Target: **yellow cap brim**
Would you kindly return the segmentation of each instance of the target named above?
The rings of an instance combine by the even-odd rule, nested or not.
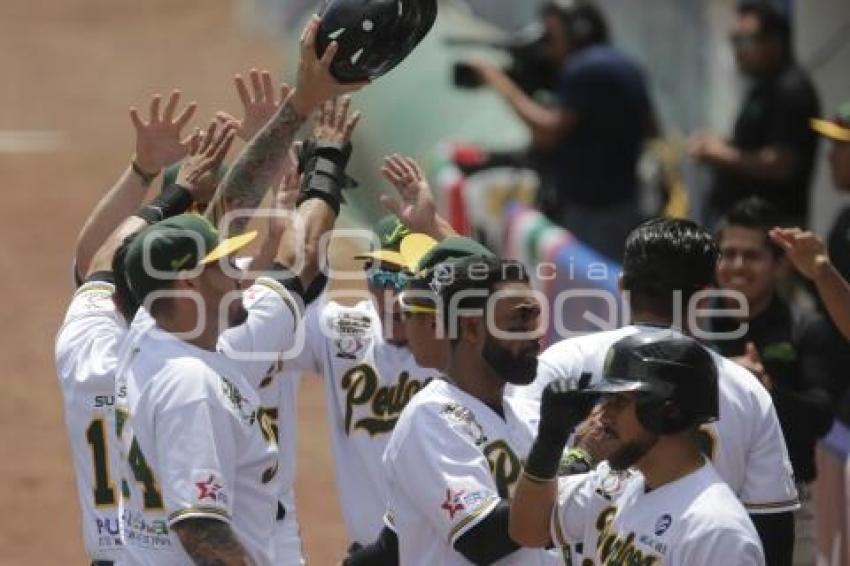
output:
[[[216,261],[233,253],[244,247],[256,238],[257,234],[256,230],[244,234],[223,240],[209,253],[201,260],[200,264],[207,264]]]
[[[420,261],[438,242],[430,236],[419,233],[414,233],[405,237],[400,244],[400,252],[409,271],[413,273]]]
[[[399,252],[388,250],[376,250],[371,252],[365,252],[354,256],[354,259],[369,260],[376,260],[382,263],[388,263],[403,268],[407,267],[403,256]]]
[[[832,140],[844,142],[850,142],[850,128],[846,128],[839,125],[834,122],[826,120],[813,118],[810,121],[811,128],[818,133]]]

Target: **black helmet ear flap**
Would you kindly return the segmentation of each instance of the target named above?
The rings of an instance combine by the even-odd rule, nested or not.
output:
[[[321,57],[328,45],[335,40],[339,45],[339,49],[331,65],[331,73],[341,83],[352,83],[375,79],[387,73],[403,61],[429,32],[435,22],[437,14],[437,0],[327,0],[322,14],[316,42],[317,55]]]

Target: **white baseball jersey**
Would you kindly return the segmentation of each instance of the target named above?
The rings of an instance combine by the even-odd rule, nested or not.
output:
[[[78,496],[81,509],[84,547],[90,560],[117,560],[121,549],[120,542],[118,504],[119,500],[117,471],[111,464],[117,460],[115,453],[113,417],[114,409],[114,373],[119,346],[128,328],[121,315],[116,311],[112,298],[115,287],[109,283],[96,281],[84,284],[74,295],[56,339],[55,350],[55,361],[64,401],[65,420],[76,478]]]
[[[639,472],[614,473],[604,462],[591,473],[560,478],[558,503],[553,510],[551,524],[551,539],[560,545],[584,544],[582,566],[633,564],[645,566],[762,566],[765,562],[759,537],[744,508],[710,463],[706,462],[699,470],[647,492],[643,477]]]
[[[384,526],[383,520],[387,493],[381,460],[385,447],[402,410],[412,397],[437,375],[436,370],[420,368],[409,349],[388,344],[383,338],[380,317],[370,301],[361,302],[351,308],[320,298],[307,308],[305,325],[307,342],[299,358],[284,362],[285,369],[314,371],[324,377],[328,418],[335,461],[335,473],[341,508],[350,539],[365,545],[374,541]]]
[[[389,494],[387,522],[399,537],[399,563],[407,565],[465,565],[471,563],[452,547],[456,541],[485,518],[502,499],[510,499],[536,432],[540,410],[535,402],[505,398],[503,405],[504,418],[481,401],[446,381],[436,379],[423,389],[404,410],[385,452],[384,463]],[[495,563],[509,565],[561,564],[558,553],[538,549],[520,549]]]
[[[279,454],[278,479],[279,493],[273,541],[276,563],[297,565],[303,562],[301,542],[295,507],[294,488],[296,468],[297,409],[296,401],[301,372],[281,371],[284,365],[281,359],[285,349],[297,347],[292,317],[280,317],[280,305],[275,301],[269,301],[267,292],[258,292],[253,287],[244,293],[244,304],[249,314],[245,324],[227,330],[219,340],[219,348],[224,354],[236,359],[238,364],[256,389],[259,397],[262,417],[278,446]],[[258,284],[275,285],[266,278],[260,278]],[[291,304],[292,299],[282,290],[287,304]],[[253,356],[265,352],[265,355]]]
[[[274,557],[272,538],[278,506],[278,452],[271,420],[263,412],[253,383],[245,377],[244,368],[267,363],[256,360],[239,364],[221,353],[202,350],[152,325],[143,326],[148,314],[141,310],[121,348],[116,376],[116,420],[122,450],[123,508],[121,527],[125,550],[124,560],[130,564],[185,564],[191,562],[171,528],[178,521],[193,518],[209,518],[228,522],[242,545],[257,564],[272,564]],[[240,344],[253,343],[257,352],[272,352],[264,349],[265,339],[280,349],[286,345],[285,334],[292,336],[295,322],[287,292],[276,282],[260,280],[246,292],[246,304],[256,320],[277,321],[265,328],[246,323],[234,330],[243,332]],[[218,345],[224,351],[234,343]]]
[[[739,365],[711,351],[718,369],[719,383],[719,420],[701,427],[706,449],[718,474],[730,487],[750,514],[787,512],[799,507],[792,469],[785,442],[771,397],[765,389],[751,373]],[[557,378],[578,379],[584,373],[590,373],[592,384],[601,377],[606,353],[615,342],[642,329],[646,330],[654,327],[627,326],[623,328],[564,340],[551,346],[540,356],[537,377],[531,385],[513,389],[512,395],[539,400],[545,385]],[[658,329],[659,332],[676,332],[668,329]]]

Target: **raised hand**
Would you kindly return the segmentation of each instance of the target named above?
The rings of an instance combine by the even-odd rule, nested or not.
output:
[[[292,102],[295,109],[301,116],[308,116],[324,102],[342,95],[358,91],[369,83],[365,82],[346,84],[340,83],[331,75],[330,66],[339,48],[338,43],[334,41],[330,43],[320,60],[316,54],[316,35],[319,28],[320,18],[315,14],[304,28],[301,38],[300,60],[296,87]]]
[[[266,70],[251,69],[249,73],[251,88],[249,89],[245,79],[240,75],[236,75],[234,79],[236,89],[243,107],[243,116],[240,121],[225,112],[220,112],[216,115],[234,120],[239,124],[238,136],[245,141],[250,140],[275,114],[292,90],[292,87],[284,83],[277,90],[274,86],[270,72]]]
[[[281,214],[270,216],[269,225],[269,239],[279,241],[291,224],[300,192],[301,176],[298,172],[296,156],[292,153],[289,158],[289,163],[283,174],[281,181],[275,190],[273,205],[273,209]]]
[[[144,121],[135,107],[131,107],[129,111],[130,118],[136,131],[136,143],[135,162],[142,171],[150,176],[154,176],[163,168],[182,159],[187,154],[189,139],[181,139],[181,132],[196,111],[196,102],[191,102],[175,117],[181,95],[180,91],[174,90],[169,97],[163,112],[160,113],[161,97],[158,93],[151,98],[148,120]]]
[[[598,398],[598,394],[582,389],[576,380],[557,379],[547,385],[544,389],[541,401],[541,419],[539,425],[539,435],[546,435],[565,441],[574,428],[588,417]]]
[[[796,228],[775,228],[769,232],[769,237],[786,252],[786,256],[796,269],[809,279],[814,279],[822,268],[828,266],[830,262],[825,245],[821,238],[814,233]]]
[[[324,102],[315,114],[314,120],[313,137],[315,141],[343,145],[350,141],[353,132],[360,120],[361,114],[358,110],[349,117],[351,99],[349,95]]]
[[[203,134],[197,130],[188,140],[188,156],[181,165],[175,182],[187,189],[192,195],[195,202],[206,202],[206,195],[197,194],[202,185],[200,181],[206,174],[215,174],[220,166],[232,143],[236,133],[236,126],[232,123],[222,123],[217,119],[211,122],[207,130]]]
[[[418,163],[412,158],[394,154],[386,157],[380,171],[384,178],[394,186],[398,193],[400,198],[382,195],[380,200],[384,207],[398,217],[411,231],[432,234],[437,221],[437,208],[433,193]]]

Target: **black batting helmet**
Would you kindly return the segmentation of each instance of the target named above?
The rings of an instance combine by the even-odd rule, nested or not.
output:
[[[669,331],[642,331],[617,341],[607,353],[601,382],[591,388],[601,393],[637,392],[637,416],[643,427],[657,434],[675,434],[695,425],[716,420],[719,415],[718,375],[716,366],[709,352],[692,338]]]
[[[322,13],[316,44],[317,53],[320,58],[331,41],[339,43],[339,50],[331,65],[331,72],[336,79],[344,83],[351,83],[374,79],[385,74],[402,62],[427,34],[435,22],[437,13],[437,0],[328,0]]]

